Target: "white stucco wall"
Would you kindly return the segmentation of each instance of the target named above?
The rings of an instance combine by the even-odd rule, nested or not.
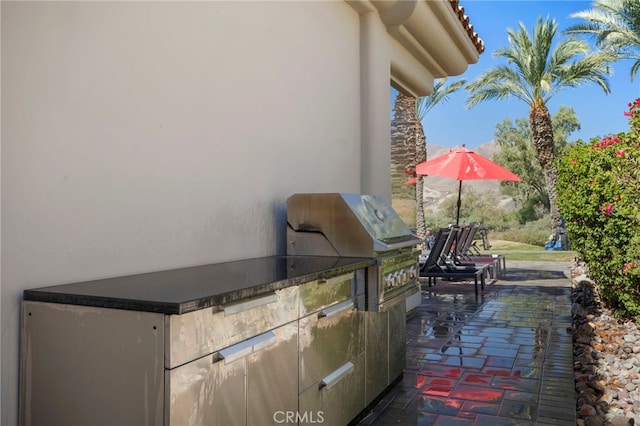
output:
[[[359,15],[343,2],[40,2],[2,2],[2,194],[2,274],[1,278],[2,328],[2,425],[16,424],[17,410],[19,303],[23,289],[55,284],[237,259],[284,253],[285,198],[296,192],[361,192],[361,156]],[[387,97],[378,115],[389,117]],[[388,94],[388,79],[382,90]],[[388,174],[388,167],[376,173]]]
[[[390,132],[389,83],[417,97],[429,94],[435,76],[460,73],[478,57],[448,1],[404,0],[381,2],[353,1],[255,2],[0,2],[1,36],[1,187],[0,208],[1,400],[1,425],[17,424],[19,314],[22,291],[28,288],[275,254],[285,253],[286,198],[296,192],[355,192],[390,196],[389,138]]]

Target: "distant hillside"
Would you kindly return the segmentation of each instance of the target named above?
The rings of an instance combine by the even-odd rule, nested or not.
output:
[[[424,179],[424,208],[428,211],[437,211],[444,200],[448,197],[457,197],[458,189],[458,182],[452,179],[433,176],[426,176]],[[465,190],[472,188],[475,192],[482,193],[489,191],[495,194],[496,203],[506,209],[514,209],[513,200],[509,197],[504,196],[499,194],[499,181],[495,180],[474,180],[462,182],[462,196],[464,197]],[[497,144],[494,140],[472,149],[477,153],[491,159],[498,150]],[[450,148],[427,143],[427,160],[431,159],[447,152]]]

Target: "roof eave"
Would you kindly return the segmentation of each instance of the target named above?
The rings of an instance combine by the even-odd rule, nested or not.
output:
[[[469,65],[478,62],[480,53],[448,1],[400,0],[372,1],[379,12],[389,34],[414,56],[420,63],[432,73],[435,78],[439,78],[463,74]]]

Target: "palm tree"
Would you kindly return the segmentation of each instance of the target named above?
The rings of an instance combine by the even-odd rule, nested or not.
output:
[[[591,9],[572,14],[571,17],[585,19],[587,23],[573,25],[566,30],[565,34],[587,34],[593,36],[597,46],[618,53],[620,58],[635,60],[631,69],[631,80],[633,80],[640,67],[640,2],[636,0],[595,0]]]
[[[447,85],[447,78],[436,80],[431,95],[417,98],[403,93],[398,93],[394,105],[394,114],[391,129],[391,149],[392,177],[396,186],[395,194],[401,193],[400,181],[402,177],[412,176],[417,178],[415,189],[416,211],[416,235],[423,239],[426,235],[426,224],[424,215],[423,196],[424,185],[423,176],[416,176],[415,169],[417,164],[427,160],[426,139],[422,123],[427,113],[436,105],[448,101],[451,94],[464,86],[467,80],[459,80]]]
[[[412,165],[412,171],[415,176],[416,165],[421,163],[427,160],[426,137],[422,123],[425,119],[427,114],[437,105],[446,103],[452,94],[461,88],[466,84],[466,80],[463,79],[455,81],[447,85],[447,78],[435,80],[433,92],[428,96],[418,98],[416,103],[417,129],[417,133],[415,149],[415,159]],[[420,175],[416,177],[416,226],[419,238],[424,238],[426,234],[426,223],[424,213],[424,176]]]
[[[531,37],[521,22],[517,30],[507,29],[509,46],[497,49],[492,56],[506,59],[507,63],[488,70],[467,86],[470,91],[467,106],[472,107],[486,100],[497,100],[514,97],[526,103],[529,107],[529,119],[532,143],[545,178],[545,184],[549,195],[550,213],[554,233],[561,225],[561,218],[556,202],[557,198],[556,185],[557,178],[552,121],[547,104],[552,97],[565,88],[576,87],[589,83],[597,83],[607,95],[609,91],[607,76],[611,74],[609,63],[616,59],[616,55],[608,51],[601,51],[590,53],[588,43],[573,37],[562,39],[552,48],[558,27],[556,20],[538,18]]]

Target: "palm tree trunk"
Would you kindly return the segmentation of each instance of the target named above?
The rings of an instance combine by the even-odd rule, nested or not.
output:
[[[408,177],[415,176],[415,169],[417,164],[426,160],[427,153],[424,131],[417,114],[416,103],[416,98],[399,92],[394,102],[394,114],[391,129],[391,160],[392,198],[403,198],[409,190],[415,190],[411,197],[416,199],[416,233],[419,238],[424,239],[426,235],[426,227],[423,203],[423,176],[417,176],[417,181],[414,187],[402,184]]]
[[[412,97],[399,92],[395,99],[394,108],[394,113],[391,125],[391,164],[392,198],[414,198],[413,187],[402,184],[409,176],[406,172],[407,166],[410,169],[415,157],[415,127],[416,117],[415,106],[416,100]],[[415,164],[413,164],[413,169],[415,172]]]
[[[546,187],[549,197],[550,213],[552,224],[552,229],[555,234],[561,226],[562,220],[557,205],[557,193],[556,189],[557,177],[557,169],[555,163],[555,154],[553,134],[553,129],[551,116],[545,104],[540,101],[532,105],[529,116],[532,140],[545,180]]]
[[[426,236],[426,224],[424,212],[424,176],[417,176],[416,187],[416,234],[420,239],[424,239]],[[413,168],[414,172],[416,165],[427,160],[426,138],[423,127],[418,118],[416,120],[415,158]]]

